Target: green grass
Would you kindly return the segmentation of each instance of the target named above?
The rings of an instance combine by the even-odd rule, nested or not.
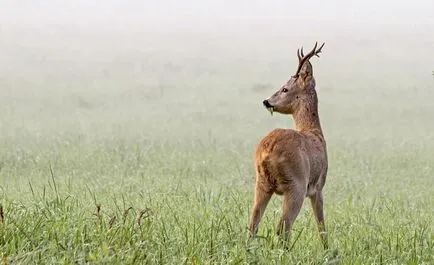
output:
[[[201,35],[193,35],[198,41],[179,39],[175,46],[148,43],[139,51],[140,40],[116,44],[100,39],[89,39],[96,47],[66,41],[59,51],[48,35],[37,31],[34,46],[18,48],[12,45],[20,36],[19,31],[0,46],[4,74],[1,79],[0,192],[0,199],[5,218],[0,224],[0,253],[4,261],[16,264],[247,264],[434,264],[434,211],[433,180],[434,134],[432,97],[434,82],[419,39],[394,46],[395,51],[383,50],[392,40],[418,31],[396,33],[389,29],[365,36],[362,44],[336,30],[329,29],[323,56],[313,62],[317,79],[321,119],[328,144],[329,172],[324,198],[330,250],[322,250],[309,202],[305,204],[294,225],[290,251],[285,251],[278,239],[275,230],[280,214],[280,197],[274,196],[260,225],[259,237],[246,248],[247,225],[253,197],[254,179],[253,155],[256,143],[270,130],[276,127],[293,127],[289,117],[278,115],[270,117],[260,102],[273,93],[295,67],[295,50],[299,44],[308,45],[308,40],[292,40],[289,48],[270,36],[269,52],[246,45],[262,38],[252,32],[244,37],[233,37],[234,43],[205,41]],[[416,50],[410,59],[403,52],[410,46]],[[380,57],[370,43],[382,43]],[[345,44],[357,47],[357,52],[341,49]],[[47,55],[46,63],[39,65],[38,56]],[[434,36],[424,35],[426,41],[432,41]],[[194,49],[198,42],[202,43],[201,50]],[[142,65],[141,71],[135,73],[136,65]]]

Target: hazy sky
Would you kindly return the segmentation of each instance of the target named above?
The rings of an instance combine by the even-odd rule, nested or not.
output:
[[[362,23],[375,23],[379,22],[388,23],[410,24],[415,23],[434,24],[434,0],[395,1],[367,0],[362,1],[346,0],[332,0],[324,1],[320,0],[304,1],[266,0],[212,0],[164,0],[158,1],[142,0],[76,0],[72,1],[52,0],[0,0],[0,24],[4,26],[25,22],[29,24],[36,23],[57,22],[66,23],[112,22],[121,21],[139,23],[150,19],[164,21],[181,21],[195,20],[199,18],[203,21],[219,18],[278,18],[344,21]]]

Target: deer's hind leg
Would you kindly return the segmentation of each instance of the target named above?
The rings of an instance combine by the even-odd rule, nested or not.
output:
[[[278,236],[286,242],[290,241],[290,236],[292,227],[302,207],[306,193],[306,186],[301,183],[297,184],[293,183],[293,185],[289,185],[287,190],[283,193],[282,215],[277,228]]]
[[[248,240],[249,240],[256,235],[260,221],[265,211],[265,209],[273,193],[270,191],[265,190],[259,182],[257,179],[256,183],[255,192],[255,196],[253,208],[250,219],[249,226],[249,235]]]

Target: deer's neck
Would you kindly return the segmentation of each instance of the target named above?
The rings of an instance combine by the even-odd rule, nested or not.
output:
[[[294,111],[293,115],[293,119],[295,123],[296,130],[310,132],[318,134],[323,135],[319,117],[318,112],[318,101],[317,96],[315,91],[312,91],[312,93],[307,99],[303,99],[298,109]]]

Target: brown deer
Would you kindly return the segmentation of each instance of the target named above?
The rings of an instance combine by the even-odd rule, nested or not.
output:
[[[299,62],[296,74],[289,79],[280,89],[269,98],[263,101],[263,105],[273,114],[273,110],[282,114],[291,114],[295,123],[295,129],[275,129],[263,138],[257,146],[255,155],[256,181],[254,203],[249,226],[249,241],[257,232],[260,220],[273,193],[283,196],[282,215],[277,230],[280,238],[285,241],[289,240],[292,226],[303,204],[305,197],[309,197],[317,223],[320,236],[324,248],[328,248],[324,219],[322,190],[325,184],[328,167],[326,144],[321,127],[318,112],[318,102],[312,65],[309,61],[313,56],[318,56],[325,43],[318,48],[317,42],[309,54],[303,55],[303,49],[297,51]]]

